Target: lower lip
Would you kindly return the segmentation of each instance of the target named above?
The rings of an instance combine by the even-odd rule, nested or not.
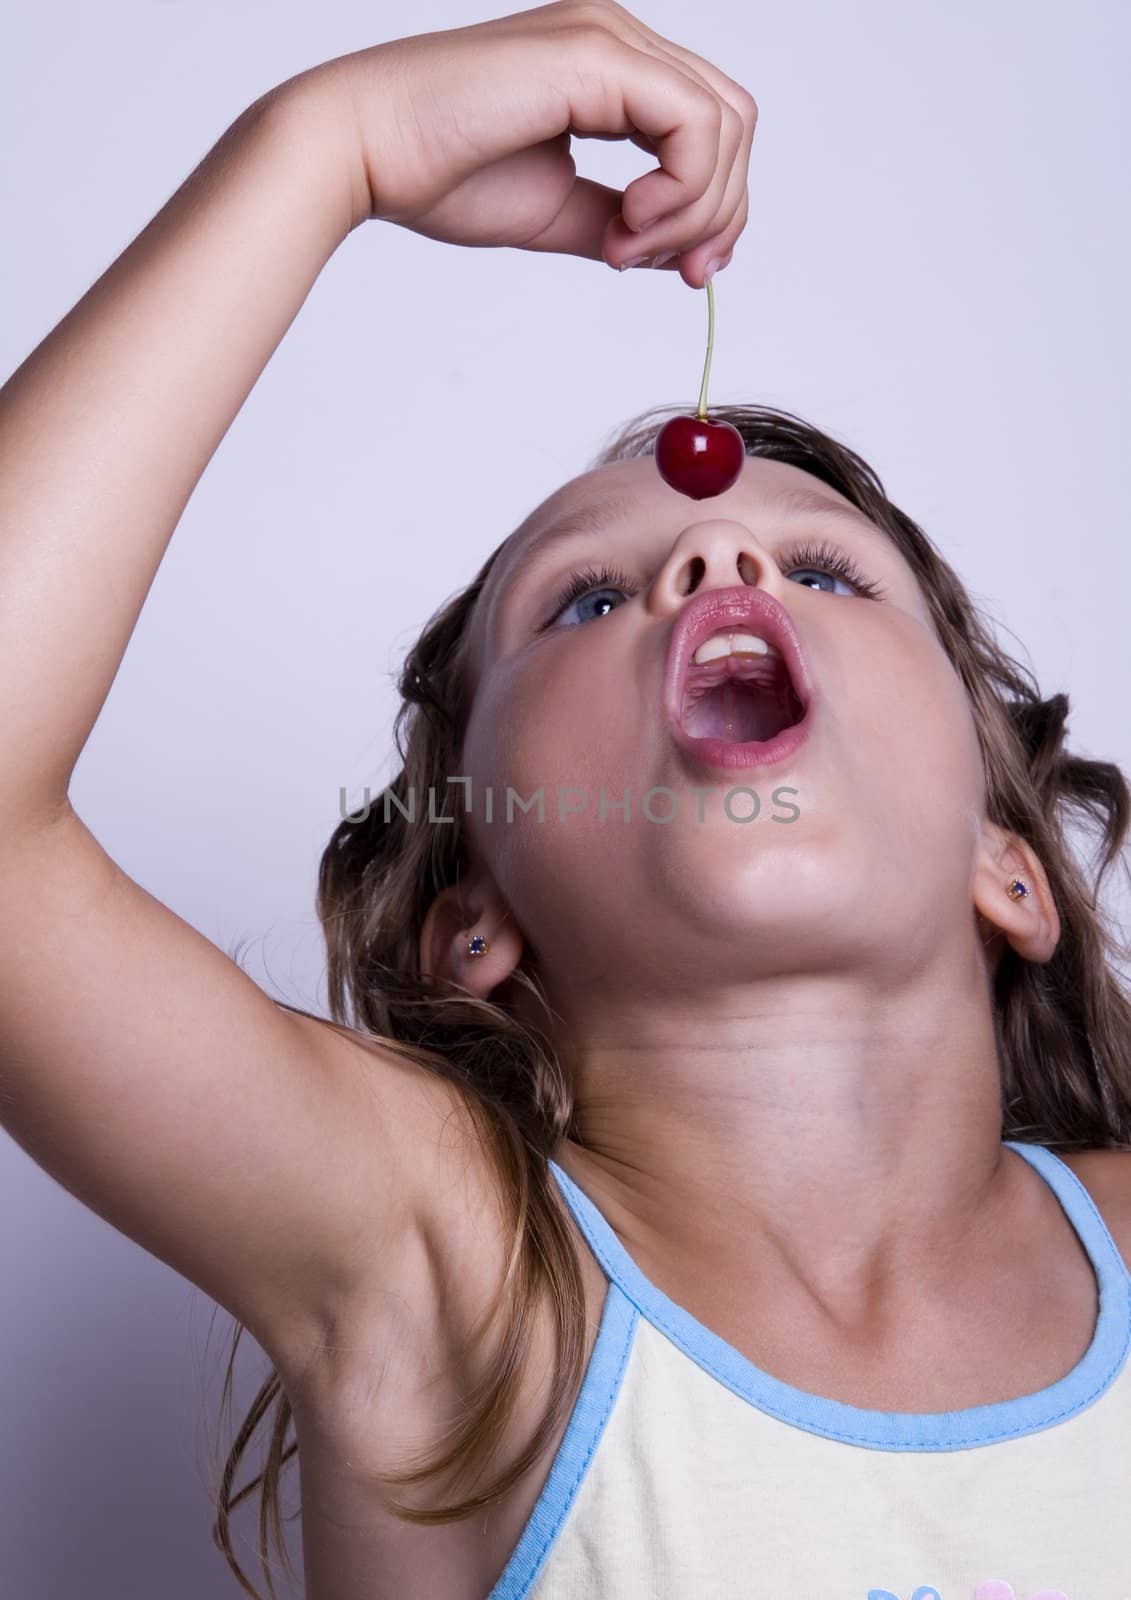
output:
[[[713,738],[694,738],[676,723],[673,728],[676,742],[698,765],[728,771],[756,769],[781,764],[795,754],[808,738],[811,720],[811,708],[807,707],[801,720],[765,741],[731,742]]]

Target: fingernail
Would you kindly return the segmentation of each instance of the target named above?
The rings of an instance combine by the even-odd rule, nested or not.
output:
[[[656,256],[651,259],[651,265],[655,268],[661,267],[673,258],[679,252],[672,250]]]
[[[709,261],[704,273],[704,282],[710,280],[719,268],[721,264],[721,258],[717,258]]]
[[[624,262],[617,270],[623,271],[636,267],[650,261],[650,257],[642,256]]]

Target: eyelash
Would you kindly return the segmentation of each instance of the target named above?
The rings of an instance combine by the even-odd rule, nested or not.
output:
[[[822,571],[842,578],[851,583],[863,597],[877,601],[883,597],[883,589],[866,578],[847,555],[827,543],[819,542],[796,546],[787,551],[781,563],[783,571],[797,568]],[[621,589],[626,593],[632,593],[632,580],[620,569],[614,566],[603,565],[599,567],[587,567],[573,573],[554,603],[554,609],[537,631],[547,630],[570,603],[593,590],[608,587]]]

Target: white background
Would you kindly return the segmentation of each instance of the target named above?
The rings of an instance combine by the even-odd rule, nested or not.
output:
[[[635,14],[747,85],[761,108],[751,165],[751,217],[732,264],[716,279],[718,324],[709,400],[782,405],[848,442],[877,468],[891,496],[938,541],[1048,693],[1069,692],[1074,746],[1131,766],[1126,675],[1129,122],[1126,80],[1131,14],[1115,0],[1056,5],[1030,0],[790,0],[790,4],[642,1]],[[277,995],[322,1012],[322,945],[312,906],[317,858],[338,820],[339,784],[353,801],[388,778],[394,670],[423,623],[540,500],[583,469],[624,420],[653,405],[696,401],[706,332],[705,298],[672,274],[618,273],[590,260],[449,247],[376,223],[353,234],[327,266],[200,482],[174,537],[71,790],[80,814],[126,871],[225,949],[247,939],[246,967]],[[0,1146],[3,1294],[0,1558],[4,1592],[25,1600],[190,1600],[241,1593],[209,1539],[204,1414],[212,1430],[228,1316],[218,1312],[204,1396],[200,1379],[212,1302],[75,1201],[4,1136]],[[498,12],[443,0],[405,7],[242,0],[64,5],[16,0],[0,34],[1,373],[7,377],[151,218],[244,106],[273,84],[322,60],[408,33],[468,25]],[[575,141],[580,172],[621,188],[653,163],[631,145]],[[239,1402],[258,1386],[262,1359],[246,1335]],[[245,1566],[260,1589],[252,1517],[240,1514]]]

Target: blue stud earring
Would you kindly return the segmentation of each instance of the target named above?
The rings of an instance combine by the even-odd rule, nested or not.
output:
[[[474,957],[486,956],[490,948],[488,940],[479,934],[469,940],[467,946],[467,952],[469,956]]]
[[[1020,877],[1015,877],[1008,882],[1007,895],[1013,900],[1018,900],[1030,895],[1031,891],[1025,880]]]

